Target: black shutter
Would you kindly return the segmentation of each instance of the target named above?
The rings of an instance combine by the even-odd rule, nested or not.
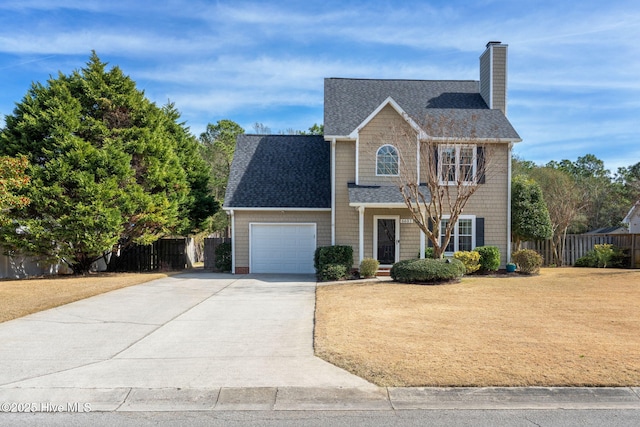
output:
[[[476,218],[476,247],[483,246],[484,246],[484,218]]]
[[[433,222],[430,217],[428,220],[428,229],[431,231],[433,231]],[[433,244],[431,240],[427,238],[427,247],[433,247]]]
[[[485,152],[484,147],[477,147],[477,166],[478,184],[484,184],[486,179],[485,176]]]

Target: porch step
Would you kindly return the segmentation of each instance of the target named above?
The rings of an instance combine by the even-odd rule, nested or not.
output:
[[[384,268],[379,268],[376,274],[376,276],[386,276],[386,277],[390,276],[390,268],[386,268],[382,267]]]

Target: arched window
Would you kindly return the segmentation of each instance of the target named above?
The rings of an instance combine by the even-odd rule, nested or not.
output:
[[[383,145],[377,150],[376,157],[376,175],[381,176],[398,176],[398,153],[395,147],[391,145]]]

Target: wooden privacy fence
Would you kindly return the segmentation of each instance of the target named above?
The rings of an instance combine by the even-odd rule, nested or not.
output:
[[[628,251],[630,259],[630,268],[640,268],[640,234],[628,234],[576,235],[572,234],[566,236],[565,243],[565,248],[563,256],[563,265],[574,265],[577,259],[583,256],[588,252],[592,250],[596,244],[611,244],[624,250]],[[544,257],[545,265],[549,265],[553,259],[553,244],[551,240],[531,242],[524,242],[522,247],[528,249],[534,249]]]
[[[215,264],[216,258],[216,250],[218,246],[222,243],[230,243],[232,239],[228,238],[204,238],[204,269],[209,270],[218,271]]]
[[[122,250],[118,257],[113,253],[107,266],[108,271],[127,272],[142,272],[162,270],[182,270],[187,268],[187,239],[183,238],[175,239],[160,239],[150,245],[132,245]]]

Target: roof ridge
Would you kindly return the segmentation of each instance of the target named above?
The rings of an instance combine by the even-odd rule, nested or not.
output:
[[[394,79],[374,78],[340,77],[328,77],[324,80],[349,80],[372,81],[397,81],[420,82],[479,82],[479,80],[467,79]]]

